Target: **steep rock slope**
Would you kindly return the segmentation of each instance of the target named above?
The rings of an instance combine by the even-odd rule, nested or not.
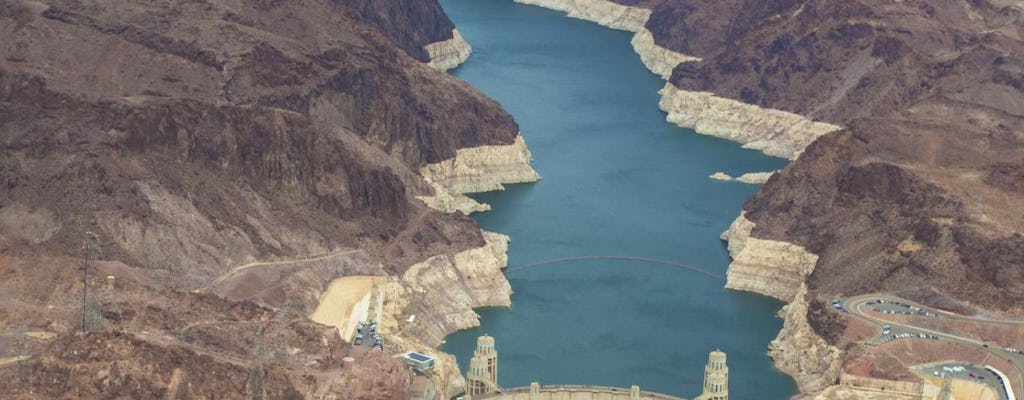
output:
[[[422,167],[454,159],[461,149],[496,148],[490,156],[522,163],[505,167],[532,173],[527,158],[504,155],[503,148],[525,151],[515,122],[499,105],[465,84],[428,66],[419,50],[453,30],[435,2],[409,2],[398,11],[381,8],[383,2],[255,1],[4,1],[0,5],[0,183],[0,259],[6,279],[1,283],[0,358],[9,356],[30,331],[57,335],[57,342],[32,347],[30,373],[48,379],[63,370],[85,383],[88,371],[119,367],[117,382],[139,382],[131,387],[198,387],[211,398],[248,398],[232,352],[258,342],[253,336],[274,314],[300,326],[316,327],[304,321],[331,280],[349,274],[402,276],[410,266],[438,257],[454,257],[468,275],[409,295],[409,302],[428,311],[458,290],[450,286],[486,273],[490,279],[462,286],[473,297],[454,308],[461,312],[496,301],[480,294],[491,289],[499,296],[508,289],[496,261],[459,262],[461,254],[497,251],[476,224],[462,214],[438,212],[416,198],[436,195],[437,188],[419,174]],[[282,342],[277,358],[241,365],[251,379],[275,380],[268,398],[338,394],[343,389],[359,387],[358,398],[404,398],[408,372],[397,362],[374,360],[324,331]],[[86,313],[95,336],[74,336],[83,291],[80,266],[85,241],[92,259],[118,266],[90,273]],[[252,277],[279,277],[238,282],[227,303],[203,291],[234,268],[254,266]],[[355,370],[342,370],[337,356],[311,370],[294,349],[316,358],[315,346],[329,338],[332,354],[350,353],[358,358]],[[71,360],[60,349],[83,340],[125,352],[86,360]],[[164,396],[97,385],[82,393],[83,398]],[[261,308],[236,329],[221,320],[239,303]],[[207,356],[213,368],[233,369],[213,376],[186,367]],[[8,393],[31,393],[41,381],[11,380]],[[182,323],[205,326],[190,336],[179,332]],[[320,257],[352,250],[359,257],[338,259]],[[163,319],[139,319],[137,315],[160,312]],[[169,364],[155,365],[143,359],[148,354]],[[279,261],[290,268],[258,270]],[[413,346],[435,345],[411,336]],[[405,338],[387,338],[388,350]],[[107,276],[118,283],[102,290]],[[370,11],[392,12],[385,19]],[[499,185],[510,181],[486,177]],[[378,365],[383,375],[368,373]],[[442,324],[444,330],[465,326]]]
[[[817,356],[799,357],[801,347],[822,341],[807,337],[809,333],[833,340],[842,333],[825,320],[828,312],[811,313],[814,297],[890,291],[938,305],[964,303],[993,311],[1019,314],[1024,287],[1019,284],[1024,263],[1023,210],[1024,129],[1024,7],[1017,1],[842,1],[822,0],[786,1],[614,0],[617,5],[651,11],[644,25],[658,49],[700,58],[676,64],[663,91],[661,106],[672,122],[796,161],[769,179],[761,191],[744,205],[744,214],[727,234],[735,261],[730,270],[730,286],[759,292],[794,302],[787,307],[785,332],[801,332],[801,341],[779,340],[773,349],[781,369],[794,373],[803,390],[815,391],[837,379],[835,366]],[[592,9],[603,0],[529,0],[598,22],[604,20],[573,9]],[[806,309],[806,318],[792,314]]]
[[[359,19],[373,26],[390,38],[411,57],[442,70],[453,68],[466,60],[472,49],[445,14],[436,0],[425,1],[421,0],[335,0],[356,12]]]

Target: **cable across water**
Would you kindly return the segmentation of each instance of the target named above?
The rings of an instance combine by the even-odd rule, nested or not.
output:
[[[506,268],[505,273],[510,274],[528,269],[547,265],[580,261],[608,260],[623,261],[631,261],[647,263],[664,265],[704,275],[711,278],[721,281],[726,281],[725,277],[714,272],[668,260],[654,259],[656,258],[620,256],[594,255],[592,256],[579,256],[544,260],[528,264]]]

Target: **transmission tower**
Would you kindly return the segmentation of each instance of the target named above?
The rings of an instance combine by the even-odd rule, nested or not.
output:
[[[942,386],[940,392],[937,398],[939,400],[952,400],[951,389],[951,379],[943,373],[942,379],[943,377]]]
[[[85,259],[83,279],[83,295],[81,315],[81,329],[84,333],[88,331],[87,320],[88,304],[88,292],[89,270],[92,254],[93,239],[95,238],[95,234],[91,231],[86,231],[85,236],[84,243]]]
[[[265,374],[263,362],[263,353],[262,344],[264,332],[264,327],[261,323],[257,328],[252,351],[250,370],[248,382],[249,399],[254,400],[260,400],[264,399],[264,384]]]

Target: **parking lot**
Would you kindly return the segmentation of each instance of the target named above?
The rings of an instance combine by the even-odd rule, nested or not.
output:
[[[937,379],[947,378],[983,384],[997,394],[999,399],[1004,400],[1008,398],[997,378],[995,374],[987,370],[983,366],[967,363],[944,363],[940,364],[934,364],[919,368],[918,370]]]
[[[896,301],[887,301],[882,299],[878,299],[867,303],[868,308],[874,311],[884,314],[911,315],[934,317],[939,317],[936,313],[908,304]]]

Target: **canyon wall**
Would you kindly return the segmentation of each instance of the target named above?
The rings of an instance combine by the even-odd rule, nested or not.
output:
[[[635,51],[649,70],[665,79],[669,78],[674,67],[680,63],[697,60],[698,58],[670,50],[655,43],[654,35],[645,26],[651,14],[651,10],[640,7],[623,5],[607,0],[515,0],[519,3],[539,6],[555,10],[566,12],[569,17],[590,21],[609,28],[627,31],[634,33],[631,43]]]
[[[722,239],[728,241],[728,250],[732,259],[727,274],[727,288],[754,292],[781,300],[788,303],[779,313],[784,322],[783,328],[769,346],[769,354],[779,369],[792,376],[803,393],[819,391],[834,383],[840,371],[842,352],[837,348],[830,345],[816,333],[807,318],[808,304],[806,278],[814,269],[818,256],[808,252],[802,247],[791,243],[750,237],[756,225],[741,214],[722,235]]]
[[[662,98],[658,106],[669,115],[665,118],[670,122],[685,128],[690,128],[700,133],[719,137],[738,142],[749,148],[760,150],[769,155],[793,159],[817,137],[838,130],[838,126],[812,120],[794,113],[764,107],[717,96],[712,93],[682,90],[669,81],[660,92]],[[607,27],[634,32],[631,44],[645,66],[652,72],[667,80],[672,76],[673,70],[680,64],[702,59],[657,45],[655,35],[645,26],[651,15],[651,10],[639,7],[622,5],[606,0],[515,0],[520,3],[534,5],[566,12],[569,17],[591,21]]]
[[[638,55],[648,70],[658,75],[663,79],[669,79],[674,68],[681,63],[701,60],[699,58],[670,50],[656,44],[653,33],[645,27],[642,26],[635,34],[631,40],[631,44],[634,50]]]
[[[715,136],[741,143],[744,148],[756,149],[770,155],[794,160],[809,144],[822,135],[838,130],[839,126],[821,122],[816,122],[800,115],[784,111],[765,108],[718,96],[708,92],[698,92],[683,90],[670,83],[666,83],[665,87],[660,91],[661,97],[659,107],[668,114],[666,120],[680,126],[692,129],[699,133]]]
[[[452,29],[452,38],[441,41],[428,44],[423,47],[429,58],[428,66],[444,71],[454,68],[466,61],[472,53],[471,45],[464,39],[458,29]]]
[[[518,3],[538,6],[550,9],[566,12],[569,17],[591,21],[610,28],[632,32],[637,32],[642,29],[650,15],[650,10],[642,8],[623,5],[607,0],[514,0]]]
[[[540,177],[530,165],[532,156],[520,134],[511,145],[492,145],[458,149],[455,157],[441,162],[425,165],[420,169],[420,173],[433,188],[435,193],[430,196],[417,197],[433,208],[445,212],[461,211],[465,214],[488,210],[489,206],[470,199],[461,194],[503,190],[505,184],[525,183],[538,181]]]
[[[117,344],[117,354],[98,351],[87,359],[40,345],[28,354],[42,363],[44,380],[1,379],[5,393],[70,392],[70,386],[94,380],[94,371],[128,365],[114,376],[126,386],[80,385],[88,398],[159,398],[160,392],[131,394],[136,382],[159,391],[173,373],[185,397],[226,398],[248,389],[252,398],[298,398],[347,393],[358,399],[407,398],[409,371],[399,359],[364,354],[339,338],[335,330],[308,320],[311,305],[333,280],[350,275],[389,274],[396,313],[384,345],[389,353],[408,341],[410,348],[433,349],[448,333],[477,324],[473,307],[508,304],[510,289],[499,269],[506,263],[507,237],[482,232],[477,224],[460,213],[440,213],[414,198],[423,194],[497,189],[504,183],[537,180],[515,121],[500,105],[462,81],[428,66],[430,52],[437,66],[464,58],[469,49],[433,0],[368,0],[175,3],[94,1],[87,7],[62,1],[11,1],[0,6],[0,25],[10,40],[0,41],[0,267],[0,291],[19,301],[55,305],[42,311],[25,308],[0,315],[0,326],[45,330],[71,346],[83,339],[65,304],[79,304],[88,283],[67,271],[79,267],[83,240],[91,240],[93,256],[113,266],[96,276],[116,276],[116,290],[103,292],[87,322],[104,341]],[[244,272],[229,292],[200,290],[237,269]],[[361,255],[346,263],[326,256],[356,248]],[[41,387],[70,366],[73,371],[62,386]],[[458,371],[451,356],[439,355],[447,363],[453,387],[459,387]],[[342,357],[356,356],[356,369],[342,369]],[[398,326],[410,315],[420,315],[413,327]],[[20,333],[3,328],[0,341]],[[232,374],[210,372],[228,367]]]
[[[414,350],[433,355],[437,358],[437,374],[441,379],[439,392],[449,395],[459,394],[465,385],[453,356],[435,350],[449,334],[479,325],[479,317],[473,309],[480,307],[509,307],[512,289],[501,270],[506,266],[509,237],[498,233],[484,232],[485,245],[449,255],[438,255],[412,266],[401,276],[385,285],[384,316],[380,327],[383,333],[395,336],[396,344],[407,350]],[[408,317],[416,315],[414,322],[408,322]]]
[[[778,313],[785,323],[776,338],[769,344],[769,354],[778,369],[793,377],[802,393],[811,393],[820,391],[836,383],[842,368],[842,351],[819,336],[809,322],[807,317],[808,303],[807,285],[801,282],[793,295],[793,300]]]
[[[768,240],[749,236],[756,225],[741,214],[722,235],[723,239],[728,241],[728,247],[732,261],[728,269],[726,288],[755,292],[787,302],[793,301],[805,279],[814,269],[818,257],[800,246],[782,241]]]

